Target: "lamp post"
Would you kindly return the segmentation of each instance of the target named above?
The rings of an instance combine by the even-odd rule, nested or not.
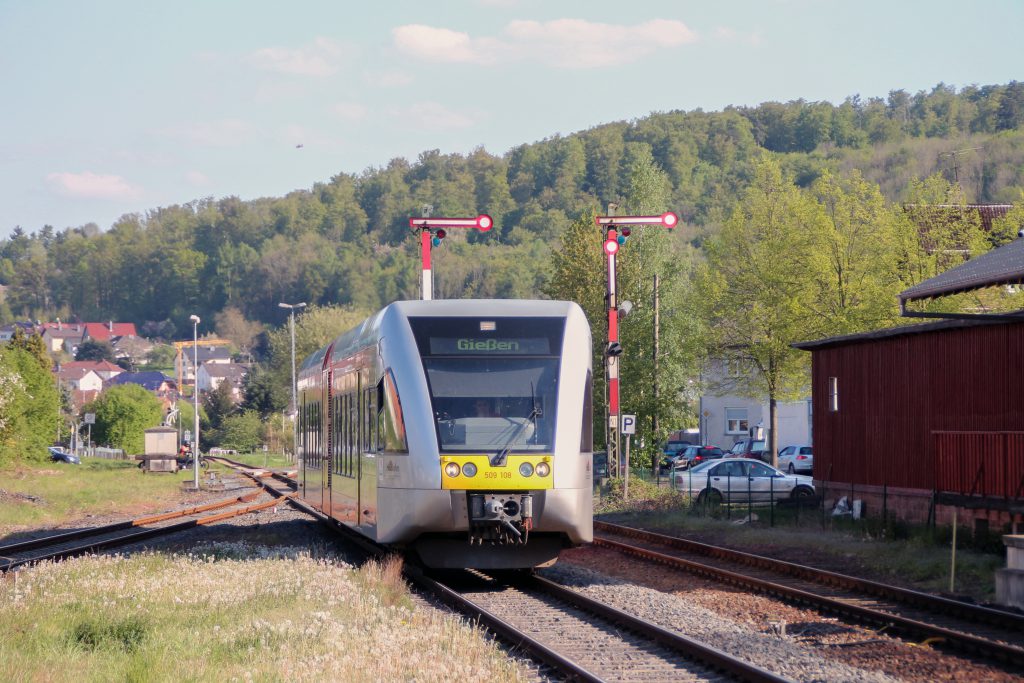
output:
[[[297,463],[297,450],[298,446],[297,427],[297,401],[295,343],[295,330],[294,326],[295,316],[295,311],[303,309],[306,305],[305,301],[295,304],[279,303],[279,307],[290,310],[291,365],[291,412],[293,427],[293,457]]]
[[[192,453],[194,469],[194,485],[196,490],[199,491],[199,401],[198,378],[198,337],[197,328],[200,321],[199,316],[192,314],[189,319],[193,322],[194,332],[194,365],[193,369],[194,377],[194,428],[192,444]]]

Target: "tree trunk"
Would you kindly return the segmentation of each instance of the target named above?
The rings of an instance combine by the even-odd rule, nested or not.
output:
[[[770,464],[774,467],[778,467],[778,451],[777,430],[778,426],[777,401],[774,396],[770,396],[769,403],[770,426],[769,431],[767,445],[770,455]]]

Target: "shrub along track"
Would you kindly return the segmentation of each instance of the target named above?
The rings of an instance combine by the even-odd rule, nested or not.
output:
[[[754,592],[771,594],[785,600],[837,615],[845,619],[884,627],[891,632],[999,662],[1018,671],[1024,664],[1024,616],[801,565],[599,521],[595,521],[595,545],[662,564]]]

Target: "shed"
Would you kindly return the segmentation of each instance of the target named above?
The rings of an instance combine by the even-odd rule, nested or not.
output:
[[[158,456],[163,456],[176,457],[178,449],[178,432],[176,428],[164,426],[149,428],[144,431],[144,453],[147,458]]]
[[[812,396],[815,443],[815,475],[827,499],[849,494],[864,499],[877,514],[884,506],[908,520],[935,519],[937,505],[974,508],[1004,521],[1024,511],[1024,317],[1021,312],[999,315],[927,314],[944,320],[793,344],[812,353]],[[931,298],[1024,280],[1024,237],[902,292],[900,306],[917,299]]]

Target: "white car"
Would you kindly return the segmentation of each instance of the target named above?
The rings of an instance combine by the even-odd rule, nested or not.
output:
[[[808,498],[815,494],[812,477],[800,475],[790,475],[758,461],[745,458],[726,458],[704,462],[686,471],[677,471],[673,476],[673,486],[679,491],[696,498],[698,502],[723,503],[772,502],[784,498]]]
[[[813,470],[813,453],[812,446],[808,445],[792,445],[786,447],[779,451],[778,458],[778,468],[791,474],[802,473],[810,474]]]

